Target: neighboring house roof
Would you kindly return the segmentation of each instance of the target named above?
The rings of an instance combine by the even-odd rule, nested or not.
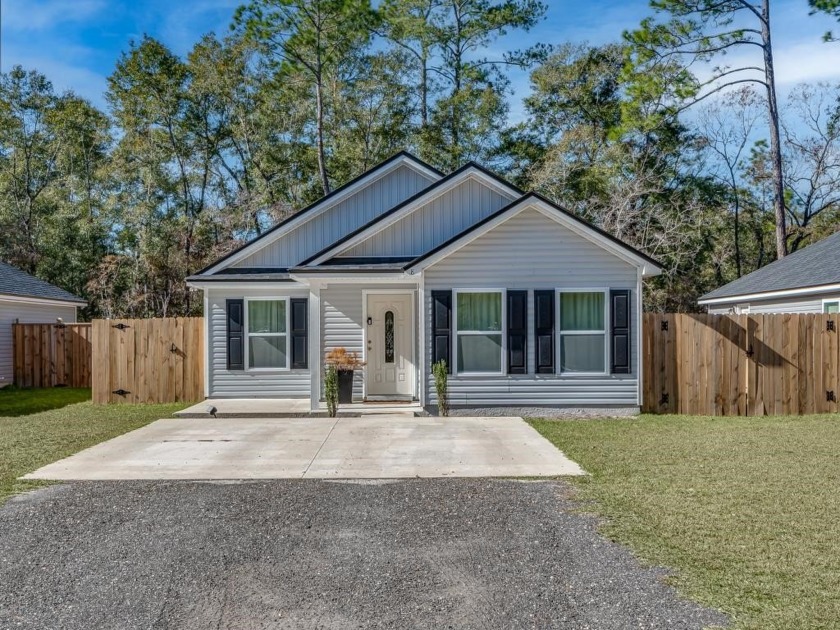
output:
[[[628,258],[635,264],[645,267],[645,276],[657,275],[661,274],[662,265],[655,259],[568,211],[539,194],[532,192],[526,194],[455,236],[405,265],[405,270],[413,270],[426,267],[456,251],[482,234],[526,208],[535,207],[546,215],[569,227],[583,236],[618,255]]]
[[[821,286],[840,284],[840,231],[820,241],[773,262],[757,270],[704,295],[699,300],[700,305],[720,301],[735,301],[740,298],[757,294],[794,291],[800,289],[816,289]]]
[[[339,187],[333,190],[328,194],[276,224],[264,233],[235,249],[198,272],[196,276],[216,271],[221,264],[227,261],[233,262],[247,252],[256,250],[271,241],[286,228],[292,229],[307,220],[314,211],[327,205],[348,193],[359,186],[364,186],[366,182],[387,171],[400,163],[410,163],[415,167],[439,178],[445,176],[442,172],[406,151],[402,151],[380,163]]]
[[[58,287],[5,263],[0,262],[0,296],[10,296],[67,302],[80,305],[86,305],[86,301]]]

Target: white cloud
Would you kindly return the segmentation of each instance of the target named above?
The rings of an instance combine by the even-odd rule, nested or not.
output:
[[[16,31],[20,32],[50,30],[63,23],[81,22],[86,21],[107,9],[105,0],[74,0],[70,3],[66,0],[28,0],[4,3],[2,11],[3,29],[7,31]]]
[[[801,41],[774,51],[774,57],[777,82],[781,85],[794,85],[802,82],[833,81],[840,80],[840,44],[826,43],[819,41]]]

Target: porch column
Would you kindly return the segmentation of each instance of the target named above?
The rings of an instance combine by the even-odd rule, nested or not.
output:
[[[311,379],[310,404],[310,409],[316,412],[319,408],[321,385],[322,364],[321,347],[321,318],[320,295],[321,286],[318,280],[310,280],[308,332],[309,330],[309,363]]]

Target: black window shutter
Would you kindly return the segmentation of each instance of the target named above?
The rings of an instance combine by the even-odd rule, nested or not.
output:
[[[452,306],[452,291],[446,290],[435,290],[431,292],[432,304],[432,359],[434,363],[445,359],[447,367],[447,373],[452,373],[451,356],[451,348],[452,320],[451,314]]]
[[[555,373],[555,290],[535,290],[534,294],[535,304],[535,341],[536,373],[541,374]]]
[[[527,374],[527,292],[522,290],[507,290],[508,310],[507,314],[508,354],[508,374]]]
[[[227,299],[226,304],[227,326],[227,370],[244,370],[244,299]]]
[[[308,298],[290,298],[291,356],[291,369],[306,369],[308,366]]]
[[[630,361],[631,352],[630,343],[631,336],[630,327],[631,312],[630,307],[630,290],[610,290],[611,310],[610,330],[611,338],[611,374],[629,374],[631,370]]]

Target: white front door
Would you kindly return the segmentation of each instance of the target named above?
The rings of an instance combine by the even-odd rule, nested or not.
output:
[[[412,293],[398,294],[377,294],[369,293],[367,297],[366,320],[365,324],[366,336],[366,363],[365,373],[367,398],[391,399],[413,398],[415,392],[413,302]]]

